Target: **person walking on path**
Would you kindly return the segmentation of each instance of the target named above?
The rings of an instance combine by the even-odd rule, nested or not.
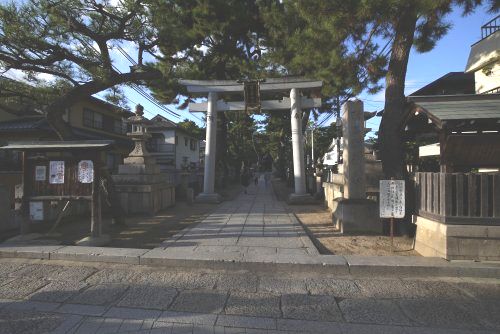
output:
[[[244,188],[244,193],[247,194],[247,188],[249,185],[251,176],[249,170],[243,165],[240,172],[240,181],[242,185]]]
[[[268,172],[266,172],[264,176],[265,186],[265,188],[268,188],[269,180],[270,182],[271,174]]]

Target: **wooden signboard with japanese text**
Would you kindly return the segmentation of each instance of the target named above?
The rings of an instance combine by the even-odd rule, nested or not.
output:
[[[380,218],[404,218],[405,214],[405,180],[380,180]]]

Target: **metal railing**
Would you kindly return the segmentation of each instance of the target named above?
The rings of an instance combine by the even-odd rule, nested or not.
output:
[[[500,30],[500,15],[497,16],[490,21],[485,24],[481,27],[481,33],[482,39],[483,39],[491,35],[497,31]]]
[[[420,216],[431,219],[450,224],[462,224],[471,225],[475,224],[488,225],[500,225],[500,173],[442,173],[420,172],[415,174],[415,189],[416,213]]]

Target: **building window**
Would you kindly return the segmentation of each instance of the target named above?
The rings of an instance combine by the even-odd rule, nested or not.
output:
[[[83,125],[87,127],[99,129],[103,129],[103,115],[99,113],[93,111],[89,109],[84,109],[83,114]]]
[[[194,139],[190,139],[190,149],[194,151],[196,150],[196,140]]]
[[[122,120],[114,120],[113,122],[114,128],[113,126],[113,131],[118,134],[124,134],[125,132],[125,128],[123,123]]]

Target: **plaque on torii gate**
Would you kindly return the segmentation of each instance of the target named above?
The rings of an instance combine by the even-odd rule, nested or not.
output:
[[[272,78],[258,83],[259,92],[275,92],[284,92],[289,93],[289,98],[285,97],[281,100],[267,100],[259,101],[259,110],[291,110],[291,124],[295,191],[290,196],[290,203],[298,203],[309,199],[310,195],[306,193],[304,152],[302,128],[302,110],[321,107],[321,98],[309,98],[302,96],[301,91],[305,92],[320,89],[322,85],[322,81],[299,78]],[[220,196],[214,192],[215,176],[216,125],[218,111],[248,111],[246,101],[228,102],[218,99],[219,94],[230,95],[228,94],[245,95],[245,83],[231,80],[180,80],[181,84],[186,86],[188,92],[197,95],[208,94],[207,102],[197,102],[189,104],[189,112],[206,112],[206,135],[205,158],[203,192],[197,196],[197,201],[204,202],[220,202]]]

